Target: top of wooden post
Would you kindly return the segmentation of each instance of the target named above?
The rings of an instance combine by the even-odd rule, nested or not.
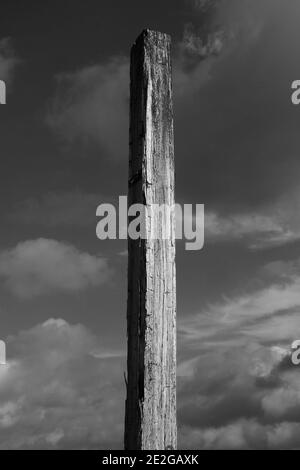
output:
[[[154,44],[158,45],[160,44],[164,44],[164,46],[170,46],[171,42],[171,36],[168,34],[148,29],[144,29],[136,39],[133,45],[132,44],[131,53],[137,47],[143,45],[149,44]]]
[[[161,38],[171,42],[171,37],[169,34],[160,32],[158,31],[148,29],[144,29],[136,39],[134,44],[135,44],[139,41],[147,39],[145,38],[154,39]]]

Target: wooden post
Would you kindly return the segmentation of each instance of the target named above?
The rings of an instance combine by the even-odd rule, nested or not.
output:
[[[160,214],[148,211],[145,218],[146,239],[132,240],[129,236],[128,287],[127,319],[128,325],[127,392],[125,426],[125,449],[161,450],[176,449],[177,443],[176,414],[176,284],[175,261],[175,222],[174,203],[174,148],[171,76],[170,39],[168,35],[146,29],[137,39],[131,50],[130,147],[128,204],[143,203],[149,210],[154,203],[161,206]]]

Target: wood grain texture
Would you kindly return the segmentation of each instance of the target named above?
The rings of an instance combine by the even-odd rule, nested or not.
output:
[[[145,225],[147,236],[145,240],[129,240],[127,322],[128,326],[127,391],[125,425],[125,449],[131,450],[138,449],[153,450],[176,449],[177,443],[176,414],[176,284],[175,261],[175,211],[169,209],[174,207],[174,148],[170,40],[170,36],[145,29],[133,46],[131,53],[130,145],[128,204],[140,203],[145,204],[148,210],[145,217]],[[150,209],[153,204],[165,205],[161,213],[151,214]]]

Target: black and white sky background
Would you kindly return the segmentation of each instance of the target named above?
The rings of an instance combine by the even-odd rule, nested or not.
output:
[[[179,202],[206,204],[206,237],[203,251],[185,252],[183,242],[177,245],[178,311],[178,408],[179,448],[300,448],[300,370],[291,364],[289,354],[292,341],[300,338],[300,109],[291,103],[291,82],[300,78],[300,4],[298,0],[201,0],[127,1],[71,0],[32,1],[1,0],[0,11],[0,79],[6,80],[8,88],[7,106],[0,106],[0,223],[0,338],[6,340],[8,365],[0,368],[0,449],[122,448],[125,389],[124,381],[126,336],[126,241],[97,241],[95,210],[100,203],[114,201],[127,192],[128,141],[129,47],[145,27],[171,33],[173,41],[176,167],[176,197]]]

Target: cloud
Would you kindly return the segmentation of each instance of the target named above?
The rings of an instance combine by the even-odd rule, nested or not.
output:
[[[89,254],[78,250],[72,245],[54,240],[41,238],[34,240],[29,240],[24,242],[20,242],[17,246],[9,250],[3,251],[0,255],[0,276],[4,281],[7,288],[14,294],[21,298],[28,298],[53,292],[74,292],[92,286],[96,286],[108,280],[110,272],[106,259],[99,256]]]
[[[300,233],[296,234],[286,229],[281,225],[279,220],[271,216],[255,213],[226,215],[228,216],[221,216],[216,213],[210,212],[205,215],[205,232],[207,241],[234,241],[241,240],[246,241],[249,247],[254,249],[271,247],[287,243],[296,240],[300,237]]]
[[[224,449],[235,450],[249,450],[258,449],[277,450],[286,449],[290,450],[295,449],[299,449],[300,443],[299,435],[300,425],[297,423],[284,422],[276,425],[268,425],[264,426],[255,420],[248,420],[242,419],[234,423],[219,428],[197,429],[191,430],[188,426],[182,430],[183,437],[181,446],[186,449],[194,449],[196,448],[214,450]]]
[[[218,449],[299,447],[299,426],[300,414],[298,369],[290,364],[290,338],[296,338],[299,313],[285,312],[277,326],[277,336],[270,330],[279,309],[292,307],[285,294],[280,304],[279,297],[267,308],[269,301],[266,288],[253,290],[248,296],[247,302],[241,302],[239,297],[212,307],[207,315],[201,314],[195,323],[191,324],[189,317],[180,324],[180,353],[188,354],[187,359],[180,359],[178,393],[179,448]],[[0,448],[120,448],[122,439],[124,394],[121,380],[123,367],[122,351],[107,351],[101,347],[101,343],[83,325],[71,325],[61,319],[50,319],[46,322],[7,339],[8,366],[0,369]],[[271,279],[280,277],[289,286],[297,275],[298,267],[293,262],[284,266],[281,261],[280,265],[267,265],[260,274]],[[182,337],[182,324],[194,330],[194,337]],[[293,321],[288,335],[282,335],[283,320],[289,324],[291,314]],[[270,294],[277,289],[271,283]]]
[[[281,246],[300,240],[300,227],[299,218],[294,215],[300,212],[300,199],[299,188],[296,187],[280,196],[271,203],[263,205],[256,211],[238,213],[229,211],[223,215],[213,211],[208,211],[205,215],[205,233],[207,242],[241,241],[245,243],[249,248],[255,250],[272,248]]]
[[[87,328],[80,324],[72,325],[62,319],[52,318],[45,322],[7,338],[8,364],[0,369],[0,449],[113,449],[122,447],[125,389],[123,381],[124,355],[119,351],[106,351],[99,340]],[[180,385],[178,401],[179,409],[179,448],[197,448],[201,449],[218,448],[279,448],[283,446],[299,446],[299,424],[290,415],[300,410],[295,393],[299,384],[296,371],[280,367],[287,353],[282,350],[258,346],[251,349],[216,350],[199,356],[195,362],[192,375]],[[290,399],[282,408],[282,414],[275,413],[277,396],[287,395]],[[257,379],[267,379],[273,375],[279,379],[272,385],[257,385]],[[288,392],[290,387],[294,394]]]
[[[217,55],[222,52],[223,46],[223,32],[219,31],[212,33],[208,33],[205,40],[196,34],[194,28],[192,24],[186,24],[184,29],[183,38],[179,46],[182,52],[193,56],[195,55],[199,57],[199,59],[204,59],[212,55]]]
[[[257,423],[261,413],[260,392],[255,387],[255,376],[250,373],[251,366],[247,360],[247,352],[249,357],[249,349],[239,351],[237,356],[238,348],[228,349],[221,348],[200,355],[195,363],[193,375],[184,381],[179,392],[178,403],[179,407],[178,412],[180,426],[179,439],[180,448],[197,448],[202,449],[213,448],[217,449],[222,448],[245,448],[249,443],[249,436],[246,440],[244,433],[245,429],[240,423]],[[258,439],[250,444],[258,448],[263,445],[263,440]],[[252,350],[251,361],[255,358]]]
[[[263,280],[263,273],[256,280],[259,284],[266,283],[267,287],[253,288],[248,292],[239,293],[229,298],[225,297],[218,302],[210,304],[198,314],[187,317],[180,323],[179,330],[183,336],[182,340],[192,347],[196,347],[199,341],[204,341],[208,344],[214,344],[220,341],[229,342],[233,339],[238,342],[247,336],[265,341],[287,341],[290,345],[296,335],[300,336],[300,329],[298,319],[298,312],[300,308],[300,273],[298,261],[296,271],[289,276],[278,276],[269,283],[268,280]],[[283,271],[291,269],[288,262],[286,267],[281,263]]]
[[[234,49],[246,44],[248,47],[258,39],[263,29],[265,21],[261,14],[261,8],[257,2],[246,0],[228,0],[224,2],[221,0],[197,0],[192,2],[195,9],[195,16],[194,21],[185,24],[182,38],[177,45],[177,54],[174,61],[176,74],[185,73],[193,85],[190,90],[199,90],[207,80],[211,79],[211,71],[219,56],[232,53]],[[175,75],[175,85],[177,82],[177,90],[181,90],[178,84],[183,83]],[[194,79],[195,75],[199,77],[197,87]],[[186,87],[184,92],[188,92],[188,87]],[[205,66],[202,62],[206,62]]]
[[[87,328],[80,324],[72,325],[61,319],[50,319],[44,323],[7,338],[8,364],[0,368],[0,448],[5,449],[95,449],[122,448],[123,416],[125,386],[123,382],[124,358],[108,356],[101,358],[100,352],[104,353],[101,343]],[[97,357],[93,351],[100,351]]]
[[[205,450],[223,450],[221,449],[232,450],[261,449],[267,447],[267,430],[254,420],[248,420],[243,419],[231,424],[217,428],[197,429],[192,430],[187,427],[183,428],[182,448],[188,449],[199,448]]]
[[[212,212],[205,215],[205,228],[206,240],[214,242],[223,241],[233,241],[235,242],[240,240],[246,243],[250,249],[256,250],[276,247],[300,240],[300,232],[294,230],[290,227],[282,222],[278,217],[274,217],[257,213],[241,214],[228,215],[224,217]]]
[[[218,449],[275,449],[300,447],[299,430],[300,410],[298,369],[291,364],[290,351],[282,347],[266,345],[257,342],[253,341],[244,342],[243,346],[237,344],[233,345],[215,344],[214,348],[207,348],[205,343],[199,344],[198,350],[199,354],[194,360],[193,373],[179,378],[180,382],[178,401],[179,435],[179,448]]]
[[[127,155],[128,125],[129,65],[127,59],[120,57],[112,57],[108,62],[85,67],[73,73],[62,73],[57,78],[57,92],[46,120],[49,126],[60,135],[63,140],[70,144],[77,142],[98,144],[106,155],[115,159],[121,159]]]
[[[269,425],[265,426],[254,420],[241,420],[237,422],[220,428],[198,429],[183,428],[182,448],[189,449],[193,449],[197,448],[204,449],[216,450],[220,449],[245,450],[257,449],[280,450],[284,449],[288,450],[299,449],[300,445],[299,433],[300,429],[300,425],[297,423],[284,422],[276,425]]]
[[[270,0],[195,0],[194,5],[199,14],[197,20],[205,26],[200,29],[199,34],[206,35],[207,39],[210,39],[209,34],[207,36],[207,28],[209,33],[213,32],[217,34],[222,33],[224,40],[227,46],[236,46],[238,42],[245,41],[249,44],[258,38],[262,31],[266,23],[265,15],[270,11]],[[272,5],[278,5],[278,0],[272,1]]]
[[[14,69],[19,62],[19,60],[16,56],[14,50],[12,46],[12,42],[10,38],[4,38],[0,40],[0,79],[8,83],[12,81]]]
[[[180,448],[221,449],[263,449],[300,448],[299,429],[300,424],[299,371],[291,362],[291,343],[300,337],[299,317],[300,305],[300,260],[296,259],[291,261],[273,261],[258,270],[255,277],[242,292],[238,292],[202,307],[198,314],[182,318],[179,323],[179,382],[178,397],[180,432]]]

